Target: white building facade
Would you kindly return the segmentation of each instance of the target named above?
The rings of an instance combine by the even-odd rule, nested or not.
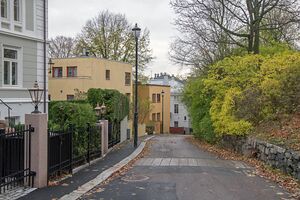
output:
[[[0,0],[0,100],[0,120],[6,119],[8,121],[12,124],[24,123],[24,118],[25,114],[31,113],[34,109],[31,103],[31,99],[27,89],[32,87],[36,80],[41,88],[47,88],[47,66],[48,60],[46,52],[47,48],[46,42],[48,34],[48,22],[47,18],[48,14],[48,0]],[[42,112],[47,110],[47,104],[43,97],[43,101],[39,108]],[[48,96],[46,91],[45,98]],[[8,109],[9,106],[11,110]]]
[[[155,77],[150,79],[149,83],[152,84],[163,85],[167,85],[171,87],[170,109],[170,133],[190,134],[191,130],[191,123],[190,118],[188,114],[187,109],[185,105],[182,101],[182,91],[184,86],[184,82],[172,75],[172,76],[168,74],[164,73],[165,74],[161,73],[162,74],[156,74],[153,76]]]

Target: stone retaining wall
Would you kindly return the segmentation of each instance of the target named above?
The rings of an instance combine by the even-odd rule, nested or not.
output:
[[[300,153],[274,145],[269,143],[252,138],[241,137],[235,136],[224,136],[221,141],[221,146],[235,151],[244,155],[254,157],[266,163],[274,168],[280,169],[282,171],[300,180]]]

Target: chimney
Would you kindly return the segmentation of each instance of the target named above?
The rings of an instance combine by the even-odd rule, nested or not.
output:
[[[89,50],[88,51],[85,47],[84,49],[83,47],[82,56],[87,56],[88,57],[90,53]]]

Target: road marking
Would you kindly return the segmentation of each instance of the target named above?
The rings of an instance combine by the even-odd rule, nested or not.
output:
[[[152,164],[154,166],[160,166],[161,162],[162,162],[163,158],[155,158]]]
[[[171,158],[170,165],[171,166],[179,166],[179,160],[176,158]]]
[[[161,167],[167,167],[171,166],[180,167],[226,167],[238,169],[249,169],[249,167],[243,163],[242,162],[234,161],[224,161],[208,159],[185,158],[184,158],[143,158],[134,165],[138,166],[142,166]]]
[[[163,158],[163,159],[160,166],[170,166],[171,158]]]

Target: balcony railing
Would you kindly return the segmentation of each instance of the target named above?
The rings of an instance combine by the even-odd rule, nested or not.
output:
[[[54,77],[53,76],[48,79],[90,79],[93,77],[89,76],[74,76],[72,77],[68,76]]]

